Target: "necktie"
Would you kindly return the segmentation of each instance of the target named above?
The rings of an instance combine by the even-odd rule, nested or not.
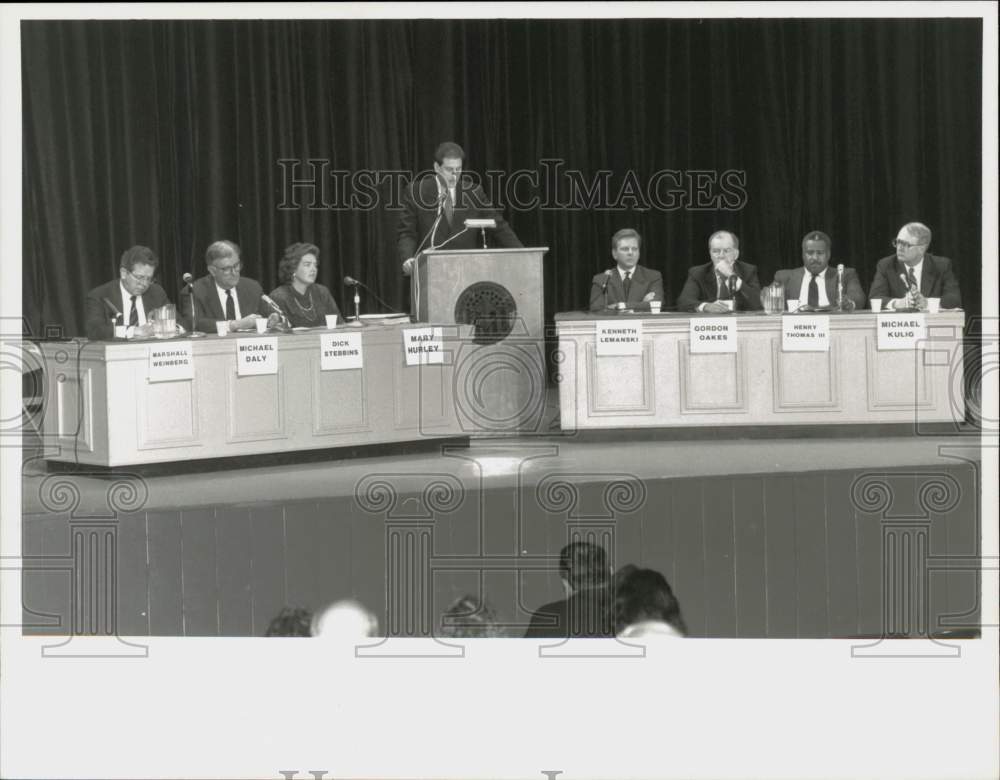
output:
[[[450,227],[452,221],[454,206],[452,199],[450,189],[446,189],[444,203],[444,213]]]
[[[623,281],[623,286],[625,297],[626,303],[628,300],[631,284],[631,271],[626,271]]]
[[[812,274],[812,277],[809,283],[807,304],[811,307],[819,307],[819,292],[817,280],[817,274]]]
[[[722,276],[721,274],[717,274],[717,278],[719,289],[719,300],[728,300],[732,298],[732,293],[727,278]]]
[[[908,266],[907,269],[907,274],[908,282],[910,289],[919,291],[919,289],[915,275],[912,268]]]
[[[137,306],[137,295],[131,295],[131,308],[128,325],[131,326],[139,326],[139,320]]]
[[[235,320],[236,318],[235,303],[232,297],[232,293],[231,289],[226,289],[226,320]]]

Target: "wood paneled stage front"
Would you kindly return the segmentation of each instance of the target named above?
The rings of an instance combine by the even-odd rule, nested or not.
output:
[[[198,636],[260,636],[271,618],[286,604],[313,608],[353,595],[378,614],[384,634],[422,636],[438,633],[441,612],[458,596],[473,593],[490,601],[514,637],[522,633],[531,610],[559,596],[558,551],[570,538],[593,538],[608,547],[616,566],[632,563],[662,570],[675,588],[693,637],[850,637],[975,635],[979,627],[979,439],[956,430],[938,435],[870,435],[742,438],[738,431],[700,435],[647,431],[642,435],[570,433],[481,441],[411,454],[145,476],[125,470],[96,474],[44,469],[29,458],[23,476],[23,582],[25,633]]]

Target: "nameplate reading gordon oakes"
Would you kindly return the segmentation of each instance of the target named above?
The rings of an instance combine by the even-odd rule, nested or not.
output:
[[[149,345],[148,350],[148,382],[158,382],[180,380],[192,380],[194,372],[191,341],[185,342],[173,342],[161,345]]]
[[[694,317],[690,320],[689,343],[689,352],[694,353],[737,353],[737,320],[722,318],[700,318]]]
[[[428,327],[426,328],[414,328],[402,330],[403,345],[407,366],[434,364],[444,364],[443,345],[443,329],[439,327]]]
[[[237,351],[238,376],[277,374],[277,358],[278,346],[276,337],[266,337],[262,338],[242,338],[236,341]]]
[[[895,350],[910,350],[923,348],[923,343],[926,338],[926,328],[925,315],[921,313],[884,313],[878,315],[877,326],[877,347],[878,351]]]
[[[348,369],[359,369],[363,367],[363,358],[362,335],[358,333],[349,333],[339,332],[335,334],[320,334],[321,366],[321,371]]]
[[[826,315],[795,315],[782,317],[782,352],[827,352],[830,348],[830,317]]]
[[[595,323],[596,347],[596,356],[642,355],[642,322],[637,320],[631,321],[618,321],[599,321]]]

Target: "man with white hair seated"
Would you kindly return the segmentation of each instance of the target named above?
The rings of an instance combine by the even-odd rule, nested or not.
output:
[[[896,254],[879,259],[868,297],[883,300],[885,309],[915,309],[927,311],[927,298],[940,298],[940,309],[952,309],[961,307],[961,293],[951,260],[945,257],[932,255],[928,250],[932,237],[930,229],[922,223],[911,222],[901,228],[892,243]]]

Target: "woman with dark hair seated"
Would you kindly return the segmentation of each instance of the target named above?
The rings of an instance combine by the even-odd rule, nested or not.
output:
[[[614,603],[615,635],[624,638],[656,635],[684,637],[687,632],[681,613],[679,604],[669,584],[662,574],[654,570],[624,567],[616,577],[616,589]]]
[[[326,315],[336,314],[338,325],[344,321],[328,288],[316,282],[319,264],[318,260],[319,250],[315,245],[304,243],[294,243],[285,249],[284,256],[279,265],[278,275],[282,285],[270,293],[270,297],[282,308],[292,327],[317,327],[326,325]]]

